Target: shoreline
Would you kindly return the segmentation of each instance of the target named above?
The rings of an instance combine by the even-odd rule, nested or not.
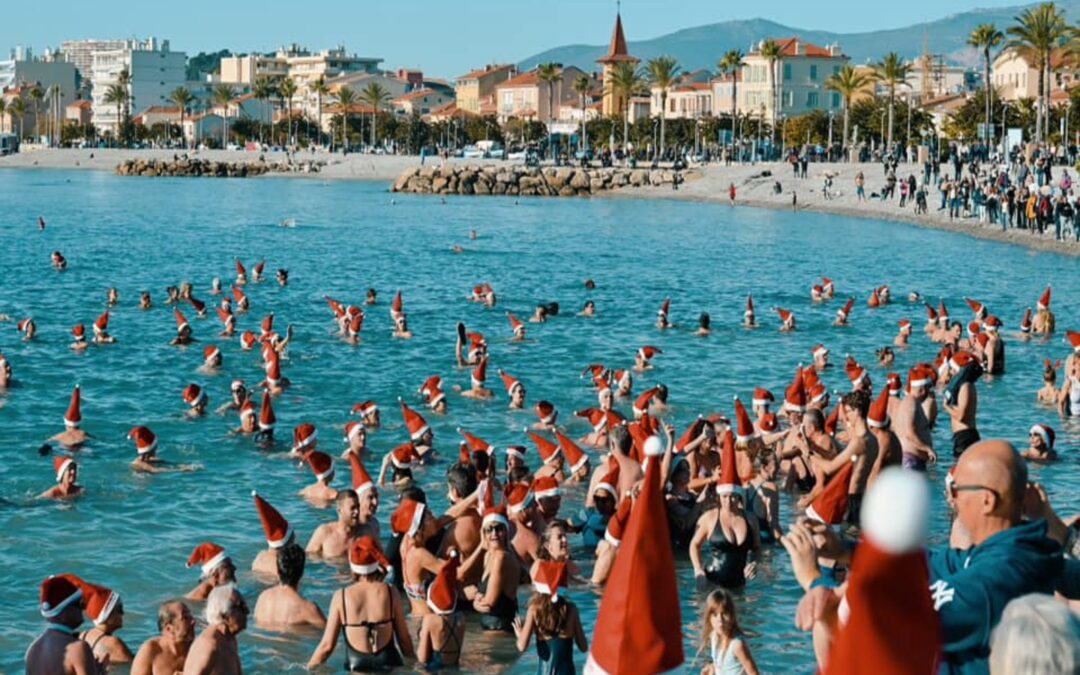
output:
[[[948,231],[986,240],[1017,245],[1036,251],[1080,257],[1080,243],[1074,240],[1056,241],[1049,229],[1046,236],[1033,235],[1027,230],[1010,229],[1005,231],[968,218],[949,220],[944,211],[936,211],[940,198],[935,188],[928,195],[928,213],[920,216],[910,207],[899,208],[897,200],[885,203],[874,199],[856,200],[853,180],[859,170],[864,173],[867,194],[875,192],[884,179],[881,164],[810,164],[807,179],[795,179],[787,163],[774,162],[752,165],[712,165],[693,167],[677,191],[666,187],[637,187],[612,190],[595,196],[602,198],[661,199],[717,204],[728,204],[728,185],[736,183],[736,206],[791,211],[792,190],[798,194],[798,211],[901,222],[924,228]],[[179,150],[73,149],[33,149],[26,152],[0,158],[0,169],[90,170],[115,172],[116,166],[126,159],[170,159],[185,152]],[[298,161],[322,161],[327,163],[319,173],[271,173],[260,177],[329,180],[387,182],[387,190],[403,172],[420,165],[419,158],[414,156],[357,154],[345,156],[323,152],[302,152],[295,155]],[[257,162],[261,154],[269,162],[285,161],[284,153],[212,150],[187,153],[204,160],[228,162]],[[832,199],[824,200],[821,191],[825,170],[834,175]],[[445,163],[478,166],[488,165],[505,166],[503,162],[452,159]],[[904,176],[919,168],[900,165],[898,175]],[[435,167],[444,163],[440,158],[428,158],[424,165]],[[782,193],[774,194],[774,181],[781,181]]]

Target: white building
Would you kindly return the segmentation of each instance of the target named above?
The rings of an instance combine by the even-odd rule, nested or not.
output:
[[[92,77],[93,63],[93,55],[97,52],[118,50],[127,47],[130,42],[129,40],[117,39],[100,40],[96,39],[86,39],[64,41],[61,46],[61,52],[65,60],[75,66],[80,78],[87,81]]]
[[[117,105],[105,103],[108,87],[117,83],[121,71],[126,69],[131,76],[129,109],[135,114],[152,106],[166,106],[170,104],[169,96],[177,88],[186,85],[186,53],[169,51],[169,42],[152,38],[146,41],[131,41],[122,49],[94,52],[92,70],[93,100],[93,123],[100,130],[118,130]]]

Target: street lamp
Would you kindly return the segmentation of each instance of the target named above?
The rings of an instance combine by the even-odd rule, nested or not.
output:
[[[829,112],[828,143],[827,157],[831,159],[833,146],[833,131],[834,111],[830,109]]]

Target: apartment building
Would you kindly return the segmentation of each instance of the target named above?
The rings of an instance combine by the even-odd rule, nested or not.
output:
[[[109,87],[118,83],[120,73],[126,69],[132,79],[127,91],[130,97],[129,108],[134,115],[152,106],[170,106],[169,96],[177,88],[186,85],[186,53],[170,51],[168,41],[151,38],[145,41],[130,40],[124,48],[95,52],[93,56],[92,76],[93,98],[93,123],[101,131],[110,130],[114,132],[118,131],[117,105],[106,103],[106,98]]]

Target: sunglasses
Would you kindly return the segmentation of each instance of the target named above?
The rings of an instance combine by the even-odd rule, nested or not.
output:
[[[992,488],[982,485],[960,485],[952,482],[949,487],[949,491],[950,495],[953,499],[957,498],[958,493],[968,491],[987,491],[994,495],[996,499],[1000,499],[1000,494]]]

